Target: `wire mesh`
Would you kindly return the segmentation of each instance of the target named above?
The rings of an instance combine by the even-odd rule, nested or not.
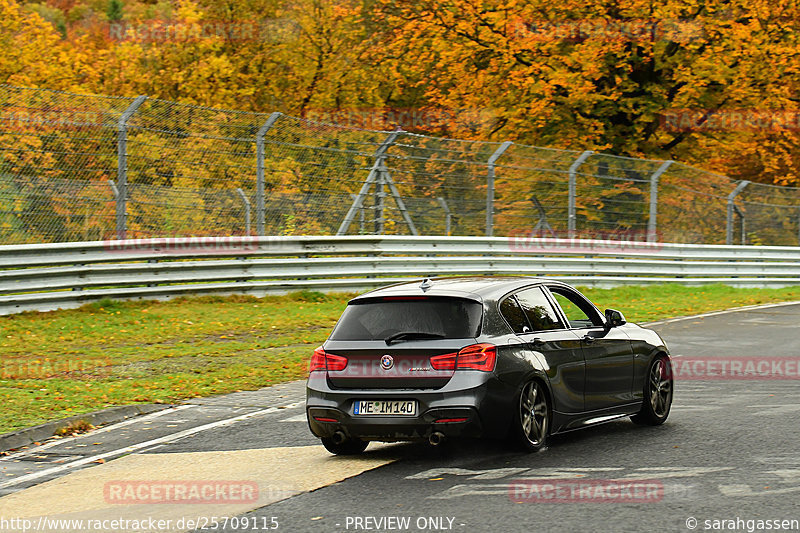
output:
[[[0,89],[0,244],[83,241],[117,238],[122,223],[127,238],[252,235],[262,226],[265,235],[338,234],[484,235],[486,231],[489,160],[496,154],[491,218],[493,234],[639,240],[645,240],[652,229],[662,242],[796,245],[800,240],[800,189],[756,183],[744,184],[733,197],[739,181],[675,162],[657,179],[657,203],[651,203],[653,176],[664,162],[594,153],[580,161],[582,152],[503,143],[441,138],[405,132],[372,130],[276,114],[210,108],[148,98],[124,121],[125,111],[137,100],[130,98],[86,95],[2,85]],[[263,151],[263,198],[259,199],[259,151]],[[124,217],[117,216],[118,190],[126,194]],[[574,189],[574,207],[570,209],[570,181]],[[574,231],[570,231],[570,211],[574,212]]]

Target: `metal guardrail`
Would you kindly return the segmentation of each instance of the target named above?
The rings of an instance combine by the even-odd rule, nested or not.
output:
[[[403,280],[426,277],[460,275],[517,275],[546,276],[587,286],[605,286],[625,284],[677,283],[690,284],[723,283],[734,286],[775,287],[800,284],[800,247],[779,247],[671,244],[640,242],[531,238],[375,236],[271,237],[160,239],[0,246],[0,314],[73,307],[102,299],[165,298],[189,294],[249,294],[260,295],[305,289],[325,291],[358,291]]]

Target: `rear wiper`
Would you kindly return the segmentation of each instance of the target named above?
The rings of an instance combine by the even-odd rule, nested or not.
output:
[[[391,335],[384,339],[387,345],[404,340],[421,339],[438,339],[445,338],[445,335],[425,332],[399,332]]]

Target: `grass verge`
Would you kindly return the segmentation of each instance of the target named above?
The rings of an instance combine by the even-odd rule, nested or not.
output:
[[[181,298],[164,302],[129,302],[103,301],[77,309],[42,313],[31,312],[0,317],[0,428],[2,433],[56,419],[115,406],[136,403],[169,403],[190,398],[258,388],[305,377],[311,350],[325,340],[352,294],[327,295],[305,291],[279,297],[256,298],[247,296]],[[800,300],[800,288],[774,289],[737,289],[720,285],[693,287],[664,285],[582,290],[599,308],[617,308],[631,321],[638,322],[777,301]]]

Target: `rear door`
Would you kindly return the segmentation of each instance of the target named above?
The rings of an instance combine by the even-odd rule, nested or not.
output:
[[[481,324],[483,307],[481,302],[467,299],[447,297],[394,296],[353,302],[348,306],[324,346],[325,352],[347,358],[345,369],[326,372],[331,386],[344,389],[436,389],[445,386],[454,373],[454,365],[431,364],[431,357],[453,355],[453,361],[459,350],[474,343]]]
[[[554,410],[564,413],[578,413],[584,411],[584,397],[585,365],[579,337],[567,328],[541,287],[537,286],[520,291],[500,301],[500,311],[519,338],[523,340],[530,351],[541,353],[546,362],[548,375],[555,400]]]

